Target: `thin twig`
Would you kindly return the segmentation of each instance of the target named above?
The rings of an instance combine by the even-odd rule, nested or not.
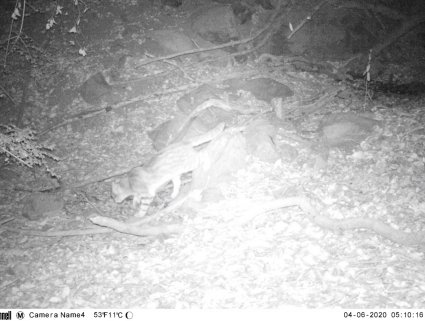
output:
[[[9,35],[8,36],[6,49],[4,58],[4,62],[3,67],[6,68],[7,61],[7,57],[9,52],[10,43],[11,39],[12,30],[14,22],[13,18],[11,18],[11,22],[9,31]]]
[[[20,27],[18,34],[13,45],[14,46],[15,46],[18,40],[19,40],[22,33],[24,21],[25,14],[26,8],[26,0],[24,0],[23,3],[22,15]]]
[[[77,193],[83,196],[88,204],[92,207],[93,207],[93,208],[98,214],[103,215],[105,214],[101,212],[88,198],[84,193],[80,192],[81,193]]]
[[[23,5],[22,15],[20,27],[19,32],[16,37],[12,46],[12,49],[16,44],[17,42],[20,38],[21,32],[22,34],[24,20],[26,7],[26,0],[24,0]],[[7,61],[7,57],[9,52],[10,42],[12,38],[11,37],[14,19],[12,18],[10,19],[13,21],[11,21],[8,38],[6,50],[4,58],[4,68],[6,68]],[[14,11],[16,9],[16,5],[15,7]]]
[[[0,90],[2,90],[2,91],[9,99],[14,105],[18,105],[17,104],[13,98],[5,89],[5,88],[0,85]]]
[[[3,150],[3,151],[11,156],[21,162],[25,165],[31,168],[32,168],[32,166],[23,160],[21,159],[17,156],[7,150],[3,147],[0,148]]]
[[[304,26],[307,21],[310,21],[313,16],[323,5],[329,1],[330,0],[325,0],[323,1],[314,7],[312,13],[309,15],[303,20],[302,20],[300,24],[293,29],[291,33],[287,36],[287,39],[289,39]]]
[[[12,217],[10,217],[5,219],[4,219],[0,221],[0,226],[14,220],[16,218]]]
[[[163,60],[163,62],[168,64],[180,70],[184,76],[186,78],[191,81],[196,82],[196,80],[189,76],[184,69],[175,62],[171,60]],[[153,59],[154,57],[155,56],[146,54],[146,56]]]

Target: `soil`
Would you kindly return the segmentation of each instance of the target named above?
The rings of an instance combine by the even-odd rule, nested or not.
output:
[[[60,15],[54,15],[56,2],[32,1],[27,7],[20,40],[10,50],[2,68],[0,111],[0,124],[13,124],[20,128],[29,127],[38,132],[37,141],[50,147],[59,160],[46,159],[43,165],[32,168],[1,160],[0,171],[0,305],[6,308],[140,308],[144,309],[217,308],[425,308],[424,244],[400,245],[369,230],[355,229],[339,232],[318,227],[299,206],[265,211],[266,204],[274,200],[303,195],[317,203],[321,213],[333,219],[372,218],[406,233],[425,231],[424,92],[384,93],[364,85],[364,80],[338,80],[308,64],[283,63],[278,59],[260,59],[261,54],[313,56],[341,61],[363,50],[364,38],[353,37],[364,29],[353,23],[350,27],[350,39],[342,29],[333,32],[333,37],[319,37],[313,44],[302,31],[292,43],[276,43],[238,60],[221,52],[211,58],[184,55],[175,59],[145,63],[154,57],[154,44],[146,40],[153,30],[184,32],[191,14],[205,2],[188,0],[178,7],[163,4],[159,1],[91,1],[76,6],[70,1],[65,4]],[[272,97],[262,100],[245,91],[238,94],[245,105],[259,108],[259,114],[271,114],[278,132],[272,141],[281,156],[277,162],[261,161],[253,157],[247,160],[247,167],[237,171],[211,194],[210,202],[193,202],[170,213],[150,214],[148,226],[180,226],[179,232],[145,236],[130,235],[95,226],[89,218],[99,215],[124,222],[134,217],[131,201],[115,204],[110,195],[111,177],[145,163],[156,153],[147,133],[179,113],[175,102],[188,92],[204,84],[222,85],[231,75],[270,78],[291,89],[295,96],[281,100],[279,118],[271,111],[278,102]],[[380,123],[348,151],[323,145],[320,129],[328,115],[343,112],[368,115]],[[390,77],[423,84],[424,42],[410,42],[415,35],[410,34],[385,53],[385,59],[395,57],[376,78],[386,82]],[[1,3],[2,57],[5,53],[14,0]],[[159,208],[170,201],[171,185],[159,192],[155,205]],[[256,5],[251,24],[268,16],[273,10]],[[346,47],[335,50],[318,46],[330,38]],[[329,92],[336,93],[320,105],[308,104]],[[297,7],[292,17],[303,17],[310,11]],[[48,31],[45,26],[53,15],[56,23]],[[399,48],[410,55],[400,60]],[[19,31],[19,18],[14,28]],[[191,46],[181,39],[182,46]]]

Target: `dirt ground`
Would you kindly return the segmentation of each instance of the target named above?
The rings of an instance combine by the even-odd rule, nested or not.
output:
[[[365,88],[364,79],[339,79],[331,72],[320,70],[333,59],[342,61],[364,50],[360,40],[341,31],[319,39],[309,48],[309,32],[296,34],[296,39],[277,48],[276,42],[241,58],[224,49],[209,57],[185,55],[160,61],[152,59],[174,54],[150,38],[155,30],[172,30],[187,34],[190,19],[204,1],[183,1],[182,6],[174,6],[175,1],[94,1],[76,7],[70,2],[65,5],[49,31],[45,27],[52,15],[53,2],[29,1],[20,40],[3,63],[1,80],[0,123],[32,128],[38,133],[37,140],[51,147],[58,160],[47,159],[45,164],[54,177],[42,166],[32,168],[0,161],[0,306],[10,308],[132,308],[155,309],[206,308],[425,308],[425,215],[424,94],[423,84],[425,43],[398,44],[406,54],[404,60],[390,59],[391,51],[386,52],[386,66],[379,75],[382,84],[393,77],[418,85],[396,93],[390,85]],[[204,194],[204,201],[193,200],[171,212],[160,211],[170,201],[171,185],[161,189],[145,227],[157,227],[163,232],[140,236],[94,225],[90,218],[102,216],[122,222],[135,219],[130,200],[117,205],[111,198],[111,182],[120,174],[147,162],[157,152],[148,133],[182,112],[178,100],[203,84],[216,85],[221,99],[237,96],[237,102],[273,123],[273,134],[269,159],[248,155],[244,161],[245,166],[231,173],[231,179],[219,182],[211,195]],[[223,84],[234,75],[240,79],[267,78],[289,90],[282,95],[262,89],[268,96],[261,98],[259,92],[227,92]],[[267,7],[268,0],[256,2],[249,25],[255,33],[275,11]],[[13,3],[5,2],[2,8],[2,56],[5,52]],[[172,39],[182,46],[181,51],[203,47],[190,33],[188,43],[184,37]],[[399,242],[391,236],[400,232],[416,236],[417,242]],[[292,16],[301,19],[313,7],[307,6],[304,13],[299,6]],[[346,47],[318,46],[329,39]],[[245,22],[238,31],[244,37],[249,37]],[[314,205],[314,212],[303,207],[303,199]],[[245,139],[260,146],[253,133]],[[252,115],[238,114],[237,120],[249,120]],[[287,206],[275,201],[296,200]],[[190,176],[184,175],[185,185],[190,187]],[[344,120],[329,117],[344,114]]]

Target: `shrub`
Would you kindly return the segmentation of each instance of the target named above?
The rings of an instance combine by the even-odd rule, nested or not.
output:
[[[58,161],[57,157],[50,153],[52,148],[36,141],[35,132],[28,128],[20,129],[13,125],[0,125],[0,155],[4,155],[6,163],[15,162],[21,165],[32,168],[35,166],[44,166],[49,173],[53,176],[56,176],[49,168],[46,160],[49,158]]]

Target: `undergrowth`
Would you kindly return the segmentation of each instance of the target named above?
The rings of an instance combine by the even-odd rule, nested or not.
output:
[[[32,168],[35,166],[43,166],[52,177],[57,177],[48,166],[47,159],[58,161],[59,159],[51,153],[52,148],[44,144],[37,142],[35,132],[29,128],[20,129],[13,125],[0,125],[0,155],[3,156],[6,163],[15,163]]]

